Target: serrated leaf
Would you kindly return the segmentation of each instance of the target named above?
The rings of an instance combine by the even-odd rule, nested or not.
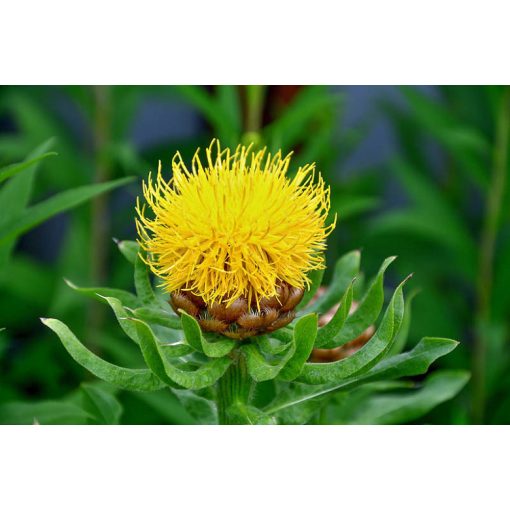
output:
[[[165,386],[152,372],[146,369],[131,369],[117,366],[102,359],[90,351],[82,344],[65,324],[56,319],[40,319],[44,324],[55,332],[68,352],[75,361],[88,370],[97,377],[109,383],[124,389],[135,391],[154,391]]]
[[[300,318],[297,322],[294,329],[294,346],[293,353],[282,369],[279,375],[281,379],[288,381],[292,380],[299,376],[305,363],[309,358],[316,340],[318,319],[317,314],[313,313]]]
[[[401,324],[404,312],[403,287],[404,281],[397,288],[389,304],[379,327],[368,343],[355,353],[347,358],[332,363],[305,363],[299,380],[311,384],[321,384],[338,381],[366,371],[381,359],[391,346]]]
[[[307,312],[314,312],[323,313],[327,311],[338,302],[358,273],[359,271],[361,254],[359,250],[354,250],[341,257],[336,263],[332,279],[330,284],[325,294],[321,296],[311,305],[307,307]]]

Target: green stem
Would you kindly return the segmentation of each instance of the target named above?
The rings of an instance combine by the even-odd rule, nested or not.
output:
[[[111,110],[110,89],[106,86],[95,86],[93,90],[95,107],[94,128],[94,149],[95,167],[94,182],[99,183],[109,180],[111,176],[111,166],[106,155],[106,151],[111,139]],[[106,279],[107,257],[107,243],[109,228],[108,205],[108,194],[101,194],[92,201],[91,243],[90,266],[91,280],[98,286],[102,285]],[[104,306],[92,300],[89,310],[89,316],[88,320],[91,338],[98,338],[104,319]]]
[[[249,133],[255,133],[259,132],[262,126],[262,119],[265,95],[265,86],[257,85],[248,85],[246,88],[247,108],[245,126],[245,131]]]
[[[233,424],[238,423],[228,412],[229,408],[236,404],[248,404],[251,397],[253,386],[253,381],[247,371],[246,362],[244,356],[239,353],[235,353],[233,363],[217,384],[217,396],[218,418],[220,424]]]
[[[491,181],[487,196],[485,217],[481,236],[479,269],[477,287],[477,330],[474,343],[473,362],[473,422],[478,423],[483,423],[485,410],[485,376],[488,339],[487,325],[491,317],[491,298],[493,282],[493,265],[506,181],[510,127],[510,87],[505,87],[501,98],[496,121],[496,131],[493,158],[493,168]]]

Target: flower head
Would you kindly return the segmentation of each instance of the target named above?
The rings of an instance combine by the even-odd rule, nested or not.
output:
[[[199,297],[205,304],[222,303],[228,306],[241,297],[258,305],[261,300],[277,296],[280,282],[301,290],[310,283],[307,272],[324,267],[324,253],[327,237],[336,224],[326,225],[326,218],[330,207],[329,191],[320,175],[316,175],[314,163],[300,168],[292,179],[286,176],[292,154],[282,157],[280,150],[273,156],[265,148],[256,152],[250,147],[240,146],[232,153],[213,140],[206,152],[205,162],[201,161],[198,149],[193,158],[191,169],[187,168],[178,152],[172,160],[173,177],[167,182],[163,176],[160,163],[155,180],[150,174],[143,186],[143,194],[152,214],[147,216],[146,207],[137,202],[137,226],[140,244],[147,254],[147,262],[154,273],[160,277],[168,292],[183,291]]]

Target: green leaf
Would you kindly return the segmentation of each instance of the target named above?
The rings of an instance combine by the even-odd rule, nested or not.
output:
[[[121,300],[111,297],[101,296],[107,302],[114,312],[114,313],[121,328],[128,337],[136,343],[139,343],[137,335],[136,328],[132,321],[126,320],[130,316],[128,312],[122,305]]]
[[[162,326],[170,329],[179,330],[183,327],[180,318],[158,307],[141,307],[133,310],[134,315],[145,322]]]
[[[21,402],[11,402],[0,405],[0,424],[8,425],[35,425],[33,424],[48,425],[79,424],[87,424],[90,420],[94,420],[94,417],[86,411],[71,403],[60,401],[42,401],[33,403]]]
[[[160,347],[160,343],[155,337],[149,326],[137,319],[130,319],[136,330],[137,335],[141,351],[146,364],[153,373],[165,384],[174,388],[179,388],[180,386],[173,378],[169,377],[166,368],[167,360],[165,356],[165,350]]]
[[[132,181],[131,177],[108,182],[79,187],[62,192],[48,199],[26,209],[16,217],[0,225],[0,244],[1,244],[29,230],[53,216],[59,213],[66,211],[83,203],[98,195],[124,185]]]
[[[417,292],[416,290],[412,290],[408,295],[405,303],[404,310],[404,315],[403,319],[402,324],[395,340],[389,352],[389,355],[395,355],[401,353],[404,349],[406,345],[409,333],[410,326],[412,314],[411,313],[411,306],[415,296],[416,296]]]
[[[58,154],[55,152],[48,152],[37,157],[17,163],[12,164],[6,167],[0,168],[0,183],[5,180],[11,177],[24,170],[29,168],[42,160],[52,156],[56,156]]]
[[[147,266],[140,256],[137,256],[134,264],[135,267],[134,272],[134,282],[137,296],[143,305],[153,305],[157,304],[157,299],[155,295],[150,281],[148,268]]]
[[[65,348],[74,360],[88,370],[97,377],[109,383],[124,389],[135,391],[154,391],[165,386],[151,371],[144,369],[129,369],[112,364],[100,358],[85,347],[76,337],[65,324],[58,320],[54,319],[40,319],[43,323],[57,334]]]
[[[302,370],[305,363],[309,358],[313,348],[317,333],[318,318],[316,313],[312,313],[299,319],[296,324],[294,330],[294,351],[292,355],[280,372],[280,378],[284,380],[290,381],[298,377]]]
[[[294,384],[292,391],[280,392],[264,411],[269,414],[275,414],[292,407],[303,405],[311,401],[320,399],[329,394],[354,388],[369,382],[394,379],[418,375],[426,373],[432,363],[439,358],[446,355],[456,348],[459,342],[449,339],[424,337],[411,351],[395,356],[386,358],[363,375],[347,379],[337,384],[333,383],[312,387],[302,384]],[[318,406],[314,404],[313,412]]]
[[[355,250],[341,257],[336,263],[331,283],[324,295],[320,296],[314,303],[307,308],[307,312],[314,312],[323,313],[328,311],[332,306],[338,302],[358,273],[360,265],[360,259],[361,255],[359,250]]]
[[[295,343],[293,342],[288,345],[288,349],[281,357],[277,358],[273,361],[268,361],[263,355],[256,344],[247,344],[240,347],[246,358],[248,373],[255,381],[260,382],[272,379],[274,379],[293,355],[295,351]]]
[[[208,361],[199,368],[195,370],[188,370],[187,364],[183,365],[186,369],[184,370],[170,362],[165,356],[160,344],[155,337],[149,326],[143,322],[137,319],[132,319],[136,324],[142,352],[150,368],[156,370],[159,378],[160,375],[187,389],[201,389],[212,385],[223,375],[232,362],[230,358],[225,357]],[[163,369],[165,376],[160,370]]]
[[[110,393],[100,388],[96,385],[88,383],[83,383],[81,387],[84,405],[85,410],[97,418],[97,422],[104,424],[117,424],[120,422],[120,418],[122,411],[122,407],[119,401]]]
[[[196,420],[197,424],[209,425],[210,424],[216,424],[218,421],[216,405],[214,402],[202,396],[195,391],[187,390],[172,390],[188,413]]]
[[[33,183],[39,163],[36,162],[23,172],[11,178],[5,185],[0,188],[0,202],[2,210],[0,218],[0,268],[6,267],[15,244],[16,239],[14,237],[9,241],[5,242],[3,230],[5,226],[14,221],[23,213],[30,200]],[[53,145],[53,140],[51,139],[38,146],[27,158],[27,160],[32,160],[37,158],[46,152]]]
[[[438,405],[454,397],[466,384],[470,376],[467,371],[445,371],[437,372],[427,377],[422,385],[417,389],[401,392],[369,393],[357,402],[355,407],[349,410],[347,416],[341,416],[340,423],[357,424],[386,424],[405,423],[424,415]]]
[[[123,254],[127,261],[134,265],[138,256],[139,250],[139,246],[136,241],[124,240],[119,241],[115,240],[118,248],[122,254]]]
[[[237,424],[260,425],[275,425],[276,421],[273,417],[269,416],[260,410],[252,406],[237,402],[228,408],[227,412],[233,422]]]
[[[309,289],[305,289],[304,295],[300,303],[297,305],[296,310],[301,310],[306,307],[309,302],[313,298],[320,286],[324,275],[324,269],[311,271],[308,275],[311,281]]]
[[[160,351],[167,357],[173,358],[174,357],[181,357],[189,354],[193,352],[193,349],[187,344],[183,342],[167,343],[162,342],[160,345]]]
[[[435,360],[453,351],[457,347],[458,342],[454,340],[444,338],[424,337],[412,350],[407,352],[386,358],[379,363],[363,376],[364,381],[370,381],[386,379],[395,379],[400,377],[404,377],[424,374]]]
[[[402,288],[405,282],[404,280],[397,288],[389,304],[381,323],[373,336],[365,346],[352,355],[344,359],[330,363],[305,363],[300,379],[302,381],[311,384],[321,384],[338,381],[366,371],[384,356],[390,347],[400,327],[402,321],[404,310],[404,304]]]
[[[324,87],[305,87],[300,92],[297,97],[293,99],[292,105],[284,110],[271,125],[265,129],[265,137],[272,140],[272,145],[285,149],[291,147],[302,138],[306,137],[309,132],[309,123],[320,113],[339,104],[342,97],[338,94],[333,94]]]
[[[347,288],[347,289],[342,299],[339,307],[329,322],[325,325],[318,329],[315,347],[320,348],[333,348],[337,346],[335,342],[336,337],[344,325],[348,317],[351,308],[353,297],[353,283]]]
[[[236,344],[234,340],[210,333],[203,334],[197,321],[191,316],[185,312],[181,312],[181,322],[187,343],[195,350],[199,352],[203,352],[206,356],[213,358],[220,358],[227,355],[233,349]]]
[[[397,257],[388,257],[382,264],[377,275],[362,300],[358,307],[346,320],[343,327],[333,341],[335,346],[340,346],[356,338],[365,331],[366,328],[375,323],[380,313],[384,303],[384,274],[387,268]]]
[[[119,289],[100,287],[79,287],[69,280],[64,278],[65,283],[74,290],[82,294],[95,299],[104,303],[105,298],[114,298],[120,301],[124,305],[134,309],[138,304],[138,298],[132,293]]]

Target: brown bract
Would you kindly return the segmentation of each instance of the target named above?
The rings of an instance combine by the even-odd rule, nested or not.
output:
[[[209,306],[198,296],[189,291],[182,290],[171,293],[170,304],[176,313],[180,314],[182,310],[195,318],[200,325],[203,331],[214,332],[238,340],[274,331],[288,325],[295,317],[295,308],[303,297],[304,291],[281,281],[277,287],[277,296],[260,300],[258,308],[255,302],[248,303],[247,299],[243,297],[237,299],[228,306],[222,303],[214,303]]]

